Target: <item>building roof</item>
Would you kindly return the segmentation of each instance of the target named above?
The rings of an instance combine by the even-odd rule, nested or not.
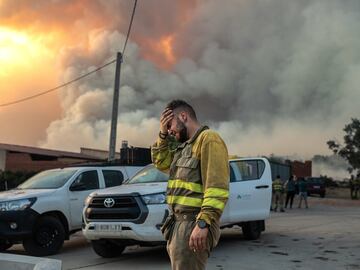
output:
[[[0,143],[0,150],[4,150],[9,151],[22,153],[35,154],[39,155],[52,156],[60,158],[75,158],[82,159],[99,160],[99,158],[97,157],[92,156],[84,154],[72,152],[55,150],[40,148],[36,147],[24,146]]]

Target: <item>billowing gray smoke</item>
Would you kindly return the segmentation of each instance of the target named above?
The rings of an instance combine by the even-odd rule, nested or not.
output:
[[[230,153],[243,155],[299,155],[307,159],[316,153],[328,154],[326,140],[341,136],[341,129],[350,118],[359,116],[360,84],[360,1],[324,0],[299,1],[277,0],[229,0],[225,1],[209,0],[183,4],[162,0],[139,1],[132,32],[132,40],[127,49],[121,77],[118,140],[127,139],[132,145],[147,146],[156,138],[159,114],[169,100],[179,97],[188,101],[195,107],[200,119],[220,132],[227,142]],[[113,65],[61,92],[64,116],[50,125],[47,131],[47,138],[41,146],[75,150],[82,146],[106,149],[108,144],[114,75]],[[115,18],[105,28],[91,31],[86,52],[79,47],[65,48],[61,57],[65,73],[61,81],[67,81],[115,57],[117,50],[121,51],[132,1],[98,1],[96,7]],[[176,63],[168,70],[161,69],[142,57],[147,38],[155,39],[173,34],[174,53],[177,57]]]
[[[319,155],[315,155],[312,159],[313,168],[312,175],[315,176],[326,176],[324,175],[331,177],[336,180],[343,180],[346,178],[350,178],[350,176],[348,170],[349,166],[347,162],[345,160],[338,156],[333,155],[325,156]]]

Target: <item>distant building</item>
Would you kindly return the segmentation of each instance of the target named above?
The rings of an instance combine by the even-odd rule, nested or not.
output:
[[[311,177],[312,175],[312,161],[307,161],[303,162],[299,161],[291,161],[292,173],[298,177]]]
[[[5,144],[0,144],[0,171],[26,171],[35,172],[53,168],[64,167],[80,163],[97,162],[105,161],[104,159],[99,157],[88,154],[54,150],[40,148],[34,147]]]
[[[285,181],[289,179],[290,175],[295,175],[298,177],[311,177],[312,175],[312,161],[308,161],[302,162],[303,161],[281,160],[277,160],[273,158],[270,157],[269,160],[271,165],[272,177],[273,180],[279,175],[281,179]]]
[[[288,180],[291,174],[292,174],[291,165],[289,162],[282,162],[269,159],[269,160],[271,167],[272,178],[273,182],[277,177],[278,176],[280,176],[280,180],[281,178],[283,182],[284,181]]]
[[[139,147],[129,146],[128,141],[122,141],[120,151],[115,153],[115,160],[112,162],[119,165],[125,165],[144,166],[151,163],[151,153],[150,148],[145,148]],[[80,153],[100,158],[104,160],[108,160],[109,151],[82,147]]]
[[[90,148],[81,147],[80,149],[80,153],[83,154],[99,158],[103,160],[107,160],[108,159],[109,151],[105,150],[94,149]],[[120,152],[116,152],[115,155],[115,159],[120,159]]]

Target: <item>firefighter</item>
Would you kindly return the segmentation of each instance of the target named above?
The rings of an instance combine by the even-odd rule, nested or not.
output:
[[[360,190],[360,173],[358,173],[356,178],[354,182],[354,199],[358,199],[358,194]]]
[[[273,193],[273,200],[275,204],[275,207],[273,207],[273,210],[276,212],[279,205],[280,205],[280,211],[285,213],[283,205],[283,201],[284,185],[280,177],[280,175],[277,175],[277,178],[273,181],[272,185]]]
[[[167,249],[171,262],[171,266],[173,270],[196,269],[204,269],[211,250],[217,245],[220,235],[219,221],[229,195],[229,175],[228,154],[226,145],[218,134],[198,122],[195,112],[189,104],[181,100],[174,100],[167,105],[160,118],[160,130],[158,138],[151,151],[153,162],[158,169],[169,172],[169,178],[167,190],[167,202],[171,213],[164,223],[161,230],[167,242]]]
[[[354,194],[355,188],[355,182],[354,175],[351,175],[350,182],[349,180],[350,190],[350,195],[351,199],[354,199],[355,198]]]

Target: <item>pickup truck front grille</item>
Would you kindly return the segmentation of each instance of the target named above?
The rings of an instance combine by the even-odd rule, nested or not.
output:
[[[110,196],[93,197],[87,208],[85,212],[85,218],[89,221],[94,221],[98,220],[105,221],[129,221],[137,223],[141,223],[145,220],[148,213],[147,207],[141,200],[140,196],[132,195],[108,195]]]

